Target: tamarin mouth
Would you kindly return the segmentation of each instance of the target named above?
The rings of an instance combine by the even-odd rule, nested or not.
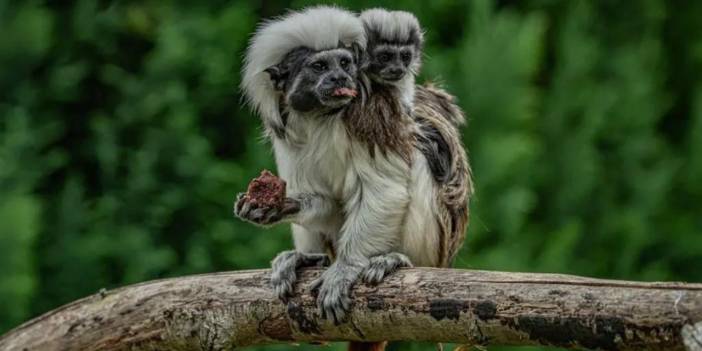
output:
[[[355,97],[357,96],[357,92],[355,89],[345,88],[338,88],[333,91],[332,96],[340,96]]]

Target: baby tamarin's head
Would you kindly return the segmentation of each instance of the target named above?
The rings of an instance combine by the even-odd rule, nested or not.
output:
[[[366,71],[371,79],[382,84],[394,84],[399,82],[409,75],[412,79],[418,72],[421,64],[421,53],[423,45],[423,35],[417,18],[409,12],[401,11],[389,11],[382,9],[371,9],[361,13],[360,18],[363,22],[368,40],[367,50],[369,63]]]

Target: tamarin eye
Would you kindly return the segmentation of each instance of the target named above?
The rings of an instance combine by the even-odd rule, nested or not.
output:
[[[343,57],[340,61],[340,64],[343,69],[347,69],[349,64],[350,63],[348,59],[344,58]]]
[[[391,56],[389,53],[385,52],[378,54],[378,58],[381,63],[385,63],[391,61]]]
[[[405,52],[401,53],[401,59],[405,62],[409,62],[412,58],[412,54],[409,52]]]
[[[327,66],[326,63],[319,61],[318,61],[311,64],[312,69],[317,72],[323,72],[327,70]]]

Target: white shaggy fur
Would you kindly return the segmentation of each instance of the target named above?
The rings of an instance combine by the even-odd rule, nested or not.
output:
[[[367,145],[350,138],[339,115],[322,118],[308,118],[297,116],[287,124],[289,129],[295,129],[295,141],[273,137],[273,143],[278,169],[282,178],[287,180],[289,197],[301,202],[300,211],[283,220],[293,223],[292,227],[296,257],[304,258],[331,251],[336,253],[336,259],[315,284],[319,289],[318,304],[324,315],[333,320],[343,320],[350,303],[349,294],[350,288],[358,279],[364,268],[368,266],[372,257],[395,251],[406,252],[399,245],[406,244],[412,245],[411,253],[421,252],[421,256],[412,257],[421,262],[437,262],[426,257],[435,253],[425,253],[416,245],[402,241],[402,233],[410,201],[409,186],[412,173],[409,164],[398,155],[391,153],[384,155],[377,149],[375,158],[370,156]],[[272,283],[279,296],[290,295],[296,276],[289,274],[291,265],[300,265],[300,261],[276,259],[273,265]],[[283,257],[292,255],[287,251]]]
[[[409,40],[412,28],[420,28],[418,19],[411,13],[404,11],[390,11],[380,8],[374,8],[362,12],[359,16],[365,25],[378,30],[383,38],[387,40],[399,41],[404,42]],[[423,33],[418,30],[419,40],[423,42]]]
[[[426,158],[417,150],[414,155],[414,162],[412,166],[409,188],[410,201],[407,208],[406,219],[402,228],[402,238],[398,251],[406,255],[411,261],[414,266],[424,267],[428,266],[433,267],[439,266],[441,228],[439,226],[440,211],[438,202],[439,190],[434,180]]]
[[[366,40],[362,22],[352,13],[336,7],[321,6],[306,9],[300,12],[291,12],[285,16],[264,22],[251,39],[245,58],[241,87],[254,110],[260,114],[265,124],[269,127],[282,124],[279,114],[277,95],[269,76],[264,70],[281,62],[285,55],[293,49],[299,47],[306,47],[316,50],[337,48],[340,42],[348,45],[355,43],[365,48]]]
[[[297,140],[295,144],[283,139],[274,138],[273,143],[280,176],[287,181],[289,196],[305,202],[302,210],[287,220],[294,222],[293,233],[296,249],[308,253],[324,252],[323,242],[332,243],[339,258],[355,265],[364,265],[369,257],[396,249],[401,242],[401,227],[404,221],[409,201],[410,166],[399,155],[391,154],[384,156],[377,150],[375,158],[370,157],[367,146],[350,138],[341,119],[332,117],[326,120],[300,118],[295,124],[289,124]]]

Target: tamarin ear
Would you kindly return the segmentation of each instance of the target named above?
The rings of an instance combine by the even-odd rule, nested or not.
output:
[[[268,73],[271,79],[274,80],[278,79],[278,78],[280,74],[280,68],[276,65],[275,65],[265,69],[264,72]]]
[[[413,28],[410,32],[408,43],[412,45],[418,50],[422,50],[424,45],[424,34],[420,28]]]
[[[293,72],[312,51],[308,48],[302,47],[298,47],[298,48],[291,50],[280,63],[269,67],[264,70],[264,72],[268,73],[276,91],[284,91],[287,82]]]
[[[282,91],[284,88],[285,82],[287,78],[287,73],[280,66],[280,64],[266,68],[264,72],[268,73],[272,82],[273,82],[274,88],[278,91]]]

